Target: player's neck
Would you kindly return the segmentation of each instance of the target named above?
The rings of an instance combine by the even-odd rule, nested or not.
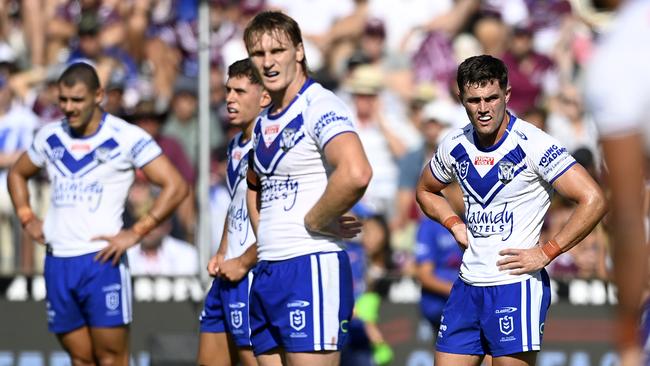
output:
[[[89,119],[88,123],[83,125],[77,129],[73,129],[74,134],[79,137],[86,137],[90,136],[94,134],[98,131],[104,112],[99,108],[95,108],[92,114]]]
[[[242,133],[241,141],[246,141],[250,140],[254,126],[255,122],[255,119],[246,124],[246,127],[245,127],[241,129]]]
[[[278,91],[269,93],[271,97],[273,105],[273,109],[272,114],[278,113],[282,111],[289,106],[296,96],[300,91],[302,87],[307,80],[307,76],[302,72],[298,72],[296,76],[289,84],[285,89]]]

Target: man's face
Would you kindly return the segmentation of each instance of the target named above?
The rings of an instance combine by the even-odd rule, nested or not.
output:
[[[86,85],[80,81],[69,87],[63,83],[59,83],[59,106],[66,118],[70,127],[74,130],[83,130],[89,123],[96,107],[97,108],[103,97],[103,92],[101,88],[95,91],[90,91]]]
[[[264,33],[255,38],[255,42],[249,49],[249,54],[250,58],[261,77],[265,88],[270,92],[281,91],[285,89],[295,80],[297,75],[300,70],[298,65],[304,58],[304,52],[302,44],[294,47],[287,34],[281,31],[277,31],[273,33]]]
[[[248,77],[244,76],[229,78],[226,84],[226,103],[230,123],[235,126],[244,128],[256,118],[260,111],[265,99],[262,86],[252,83]]]
[[[508,86],[505,91],[500,88],[498,81],[494,79],[484,85],[476,84],[470,84],[463,87],[463,93],[460,97],[462,103],[473,126],[479,137],[488,137],[497,135],[504,119],[506,114],[506,104],[510,97],[510,87]]]

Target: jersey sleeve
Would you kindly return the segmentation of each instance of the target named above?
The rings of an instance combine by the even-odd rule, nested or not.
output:
[[[356,133],[355,123],[352,114],[342,101],[334,96],[315,100],[309,107],[310,109],[305,122],[308,132],[316,142],[321,149],[336,136],[343,133],[350,132]]]
[[[558,140],[545,133],[537,129],[529,141],[529,146],[531,151],[530,156],[532,160],[531,165],[533,165],[536,172],[546,181],[551,184],[572,166],[577,162],[564,146],[562,146]]]
[[[126,132],[130,134],[132,144],[130,146],[129,153],[129,157],[131,161],[136,168],[141,168],[162,154],[162,150],[152,137],[139,127],[135,126],[129,126],[133,127]]]
[[[456,134],[450,133],[443,140],[429,163],[429,167],[434,177],[439,181],[445,184],[449,184],[454,180],[453,171],[453,159],[450,153],[450,136]]]
[[[46,139],[48,134],[49,126],[47,126],[43,129],[38,131],[34,137],[29,147],[26,152],[29,158],[33,164],[41,168],[45,166],[47,159],[46,143]]]

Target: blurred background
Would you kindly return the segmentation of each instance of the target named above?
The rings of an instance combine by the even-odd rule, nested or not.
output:
[[[0,11],[0,365],[66,365],[68,361],[46,328],[42,267],[44,249],[24,238],[6,189],[6,170],[30,144],[35,129],[60,119],[56,81],[65,65],[80,58],[94,61],[107,94],[102,108],[139,126],[150,132],[192,186],[200,175],[207,176],[209,189],[196,189],[173,216],[128,253],[134,278],[134,320],[132,337],[134,365],[194,363],[198,317],[209,282],[203,273],[207,257],[199,255],[201,246],[211,255],[215,252],[220,239],[229,198],[224,184],[227,142],[237,131],[228,126],[225,108],[225,74],[230,63],[247,56],[242,40],[243,29],[256,12],[279,8],[297,20],[302,29],[311,77],[338,94],[357,117],[359,134],[374,171],[373,181],[355,212],[364,222],[364,233],[349,245],[362,260],[361,279],[381,296],[378,325],[395,354],[393,365],[432,365],[433,332],[419,313],[420,292],[417,235],[429,223],[415,204],[415,183],[446,131],[470,122],[456,97],[455,69],[466,57],[487,53],[502,58],[508,67],[512,94],[508,107],[511,112],[556,137],[599,182],[602,171],[597,132],[581,98],[581,76],[599,37],[607,31],[611,14],[595,9],[588,0],[212,0],[201,3],[208,8],[209,88],[209,164],[201,164],[199,121],[199,0],[1,0]],[[551,309],[539,366],[617,365],[617,356],[613,353],[611,305],[615,303],[615,290],[608,282],[610,264],[606,221],[574,249],[555,260],[550,267],[555,304]],[[129,226],[148,210],[157,192],[140,173],[128,198],[125,226]],[[565,223],[573,205],[557,197],[548,213],[540,241],[552,236]],[[42,216],[48,205],[50,188],[44,178],[31,185],[33,208]],[[209,224],[211,239],[201,241],[197,229],[200,218]]]

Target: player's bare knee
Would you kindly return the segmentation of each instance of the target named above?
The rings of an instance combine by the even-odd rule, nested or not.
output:
[[[72,366],[92,366],[96,365],[95,361],[93,357],[92,353],[70,353],[70,357]]]

